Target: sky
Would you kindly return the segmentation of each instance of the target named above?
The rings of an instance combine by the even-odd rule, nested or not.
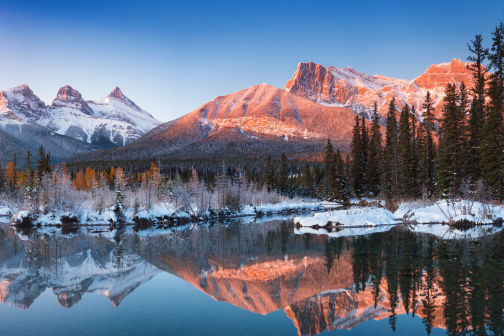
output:
[[[491,44],[491,32],[503,18],[504,0],[488,0],[354,1],[237,0],[231,1],[156,1],[58,0],[48,1],[0,0],[0,90],[26,83],[47,105],[51,103],[60,87],[68,84],[80,92],[86,100],[104,98],[116,85],[138,105],[161,121],[170,121],[190,112],[217,96],[229,94],[254,85],[265,83],[280,88],[291,78],[299,62],[315,62],[324,66],[351,67],[370,76],[375,74],[404,79],[414,79],[433,64],[448,62],[454,58],[465,60],[469,54],[467,44],[477,34],[482,34],[487,47]]]

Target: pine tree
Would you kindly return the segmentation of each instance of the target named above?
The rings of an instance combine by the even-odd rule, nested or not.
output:
[[[489,100],[487,110],[480,155],[481,176],[490,194],[500,202],[502,201],[503,173],[503,148],[504,150],[502,118],[504,99],[503,100],[504,92],[503,86],[504,76],[504,25],[502,22],[492,34],[493,45],[489,54],[488,58],[490,62],[489,68],[494,69],[494,73],[490,75],[490,80],[488,92]]]
[[[420,161],[419,182],[423,192],[427,197],[431,197],[434,193],[435,181],[435,167],[436,151],[434,139],[435,125],[435,119],[433,114],[434,108],[432,96],[428,90],[423,104],[422,105],[423,110],[422,113],[423,120],[421,124],[421,129],[419,129],[418,143],[420,148]]]
[[[271,155],[268,155],[267,161],[266,172],[266,182],[267,190],[271,192],[273,190],[276,188],[275,173],[275,169],[272,160]]]
[[[467,175],[474,186],[479,179],[481,173],[480,160],[480,147],[483,140],[483,128],[485,120],[485,90],[487,79],[487,70],[482,63],[487,59],[489,50],[482,46],[483,39],[480,35],[476,35],[475,40],[471,41],[471,45],[468,44],[469,50],[474,55],[467,58],[472,63],[468,67],[473,73],[474,88],[472,90],[473,98],[469,114],[468,137],[468,145],[466,159]]]
[[[439,147],[437,167],[437,189],[439,194],[445,197],[450,197],[454,198],[462,181],[461,180],[465,175],[464,167],[465,169],[464,159],[466,147],[465,142],[465,117],[467,106],[467,93],[463,82],[460,90],[457,94],[456,85],[448,83],[445,89],[445,93],[443,109],[443,117],[441,120],[441,135],[439,143]]]
[[[383,152],[382,143],[381,132],[379,122],[379,116],[378,111],[377,104],[375,101],[374,108],[372,118],[372,123],[370,139],[369,146],[369,154],[367,176],[367,189],[370,195],[375,197],[379,195],[380,191],[382,175]]]
[[[365,192],[365,158],[366,156],[364,152],[365,148],[363,141],[360,119],[358,115],[355,118],[355,123],[352,134],[351,152],[352,160],[352,181],[353,191],[356,196],[359,197],[363,196]]]
[[[349,183],[349,179],[347,174],[347,170],[340,151],[338,148],[333,157],[334,177],[334,184],[333,189],[335,198],[344,202],[348,202],[350,196]]]
[[[413,189],[413,167],[412,162],[413,148],[411,122],[410,109],[407,103],[402,110],[399,122],[399,143],[398,141],[399,149],[399,183],[401,194],[407,198],[411,198]]]
[[[325,166],[324,173],[324,191],[327,199],[331,200],[337,197],[334,187],[335,185],[335,177],[334,154],[334,149],[329,138],[325,148],[325,152],[324,165]]]
[[[46,165],[46,156],[44,147],[41,144],[38,151],[38,157],[40,157],[36,160],[37,164],[36,176],[38,180],[41,180],[43,175],[46,171],[47,170]]]
[[[411,125],[412,147],[411,162],[412,168],[411,172],[412,176],[412,186],[411,195],[415,198],[420,197],[421,193],[419,186],[419,174],[420,170],[419,166],[420,162],[420,152],[417,135],[418,131],[418,123],[414,104],[411,108],[410,119],[411,117]]]
[[[398,126],[396,116],[395,98],[393,98],[389,105],[387,116],[387,124],[385,138],[385,144],[383,156],[383,177],[382,188],[386,201],[389,202],[395,197],[397,199],[399,195],[398,184],[398,154]]]
[[[288,179],[289,171],[288,162],[285,153],[282,153],[281,161],[281,165],[279,177],[279,188],[282,195],[287,195],[289,191]]]

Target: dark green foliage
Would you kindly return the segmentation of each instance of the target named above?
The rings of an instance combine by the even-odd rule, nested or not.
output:
[[[414,174],[413,157],[414,153],[413,148],[413,141],[410,110],[409,106],[406,104],[402,110],[399,121],[399,150],[399,179],[400,193],[405,197],[409,199],[413,196]]]
[[[368,147],[368,138],[367,131],[363,117],[361,122],[360,117],[356,116],[355,123],[352,135],[351,151],[352,161],[352,185],[354,194],[358,197],[362,197],[366,191],[366,175],[368,155],[367,149]]]
[[[394,197],[398,198],[399,194],[399,180],[398,161],[400,153],[399,154],[398,141],[399,133],[396,115],[395,99],[393,98],[390,103],[387,114],[387,124],[385,138],[385,144],[383,156],[383,173],[382,190],[386,201],[390,201]]]
[[[450,83],[446,85],[443,109],[443,117],[441,120],[440,136],[437,167],[437,189],[439,194],[444,197],[455,198],[459,189],[462,179],[465,175],[465,154],[467,146],[465,141],[466,137],[466,127],[467,95],[464,83],[462,83],[458,92],[455,85]]]
[[[377,196],[380,194],[381,186],[383,158],[382,137],[379,122],[379,115],[377,109],[377,105],[375,101],[374,106],[369,146],[369,153],[367,175],[367,190],[370,196]]]
[[[423,104],[422,105],[423,109],[422,114],[423,120],[417,134],[417,141],[420,153],[419,176],[419,185],[422,191],[422,194],[427,197],[431,197],[434,193],[435,189],[435,171],[436,149],[434,140],[435,128],[435,119],[433,113],[434,109],[432,96],[428,90]]]
[[[482,46],[482,39],[481,35],[476,35],[475,39],[468,47],[473,56],[469,56],[468,60],[473,63],[467,67],[473,72],[474,89],[472,89],[473,97],[469,113],[468,132],[468,145],[466,159],[467,171],[467,175],[474,185],[480,177],[481,170],[480,167],[480,147],[483,140],[483,128],[485,120],[485,88],[487,80],[486,77],[487,71],[483,64],[488,56],[488,49]]]
[[[488,91],[489,101],[486,114],[486,122],[483,129],[483,139],[480,154],[480,158],[481,176],[490,194],[500,202],[502,201],[502,192],[504,176],[503,171],[503,154],[504,144],[502,118],[504,99],[504,91],[503,87],[504,73],[504,24],[501,23],[493,33],[493,44],[488,57],[490,61],[490,67],[495,71],[491,76]]]
[[[279,178],[279,190],[281,194],[286,195],[288,194],[289,185],[288,181],[289,173],[289,169],[286,155],[282,152],[281,163]]]

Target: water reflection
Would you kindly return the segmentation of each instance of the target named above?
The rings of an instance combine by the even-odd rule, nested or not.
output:
[[[431,235],[414,233],[404,227],[396,227],[387,232],[368,235],[331,238],[321,235],[296,235],[288,221],[276,220],[257,224],[242,225],[239,221],[198,225],[160,231],[136,231],[130,228],[95,234],[78,234],[70,236],[34,231],[28,234],[6,227],[0,228],[0,303],[27,309],[47,287],[52,289],[62,307],[70,308],[79,302],[86,293],[97,293],[105,296],[116,306],[130,293],[160,272],[172,273],[216,300],[226,302],[254,313],[267,314],[282,309],[301,334],[315,335],[325,330],[350,329],[371,319],[388,319],[391,332],[396,330],[397,316],[405,314],[422,318],[426,334],[430,334],[433,328],[445,328],[450,335],[503,335],[504,282],[503,245],[500,233],[473,239],[445,240]]]

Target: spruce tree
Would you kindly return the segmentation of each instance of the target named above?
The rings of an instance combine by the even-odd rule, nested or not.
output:
[[[465,174],[465,161],[464,159],[466,147],[465,142],[465,115],[467,107],[467,93],[465,90],[465,85],[461,84],[461,90],[457,92],[455,84],[448,83],[445,90],[443,110],[443,116],[441,122],[437,169],[437,188],[438,192],[441,196],[455,198],[460,185]]]
[[[37,164],[36,176],[38,180],[41,180],[43,175],[46,171],[46,156],[44,147],[41,144],[38,151],[38,157],[40,157],[36,160]]]
[[[483,47],[482,43],[483,39],[481,35],[476,35],[475,40],[470,40],[471,44],[468,44],[469,49],[473,56],[469,56],[468,60],[473,63],[467,67],[472,71],[473,75],[474,88],[472,89],[473,97],[469,114],[468,137],[468,145],[466,158],[467,172],[467,176],[471,181],[474,186],[479,179],[481,174],[480,159],[480,147],[483,140],[483,128],[485,120],[485,90],[487,79],[487,71],[483,63],[487,59],[489,50]]]
[[[492,34],[493,43],[488,58],[491,61],[489,67],[495,71],[490,76],[490,81],[488,90],[489,102],[486,111],[486,121],[483,130],[483,140],[481,145],[480,156],[481,177],[490,194],[500,202],[502,201],[503,167],[503,148],[504,150],[502,118],[503,108],[503,99],[504,91],[503,87],[504,73],[504,25],[501,23]]]
[[[333,189],[334,191],[335,198],[344,202],[348,202],[350,195],[349,184],[349,180],[346,167],[340,151],[339,149],[334,153],[333,160],[333,165],[335,173]]]
[[[372,122],[369,146],[369,153],[367,175],[367,190],[370,195],[375,197],[379,195],[380,191],[382,174],[382,163],[383,159],[382,138],[379,122],[379,115],[377,107],[377,103],[375,101],[372,117]]]
[[[367,176],[369,168],[368,163],[369,165],[369,133],[365,123],[365,119],[363,116],[361,119],[361,142],[362,150],[361,148],[362,154],[362,160],[363,170],[364,180],[363,178],[364,191],[367,192]]]
[[[352,162],[352,181],[353,191],[356,196],[359,197],[363,196],[365,191],[365,161],[364,147],[360,120],[359,116],[355,116],[355,123],[352,134],[351,150]]]
[[[413,182],[413,169],[412,160],[413,150],[412,135],[410,109],[407,103],[402,110],[399,121],[399,139],[398,143],[399,149],[399,181],[401,194],[407,198],[412,198]]]
[[[281,165],[279,177],[279,188],[282,195],[287,195],[289,191],[288,178],[289,173],[289,169],[287,159],[285,153],[282,153],[281,161]]]
[[[267,161],[266,172],[266,182],[267,190],[271,192],[273,190],[276,188],[275,175],[275,169],[272,160],[271,155],[268,155]]]
[[[420,167],[419,169],[420,157],[420,151],[417,137],[418,129],[418,123],[414,104],[411,108],[410,119],[411,117],[411,125],[412,147],[412,151],[411,160],[412,168],[411,172],[412,176],[412,188],[411,193],[414,198],[420,197],[421,193],[419,186],[419,175]]]
[[[390,102],[387,114],[387,124],[385,136],[385,145],[383,153],[383,176],[382,189],[386,202],[390,202],[395,197],[397,200],[399,191],[398,188],[398,154],[398,128],[396,114],[395,97]]]
[[[334,149],[329,138],[327,144],[325,148],[325,154],[324,163],[325,167],[324,171],[325,173],[324,182],[325,194],[328,199],[332,199],[336,197],[334,187],[335,182],[334,178],[335,174],[334,159]]]
[[[428,90],[423,104],[422,105],[423,110],[422,113],[423,120],[421,124],[421,128],[418,135],[418,144],[420,148],[419,182],[423,193],[428,197],[433,196],[435,185],[435,167],[436,151],[434,139],[435,125],[433,98]]]

